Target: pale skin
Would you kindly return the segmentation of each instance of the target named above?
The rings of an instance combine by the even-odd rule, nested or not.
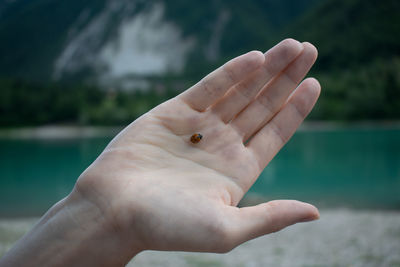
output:
[[[250,207],[238,208],[237,205],[267,165],[290,138],[313,107],[320,93],[320,86],[316,79],[310,78],[303,80],[316,59],[318,51],[310,44],[288,39],[283,41],[265,53],[253,51],[233,59],[204,78],[198,83],[174,98],[156,107],[129,125],[111,142],[97,159],[79,178],[72,192],[48,211],[32,230],[21,239],[0,261],[1,266],[124,266],[132,257],[145,250],[175,250],[224,253],[253,238],[275,232],[295,223],[309,221],[319,218],[318,210],[312,205],[294,200],[277,200]],[[195,132],[204,135],[199,143],[193,144],[190,139]]]

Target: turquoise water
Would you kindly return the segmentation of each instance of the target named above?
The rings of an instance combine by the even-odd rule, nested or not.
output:
[[[361,208],[400,208],[400,130],[366,129],[343,129],[327,131],[306,131],[297,133],[288,144],[277,156],[264,171],[250,192],[267,199],[284,198],[293,198],[329,206],[345,206]],[[44,212],[54,203],[68,194],[78,176],[97,156],[112,138],[56,139],[51,141],[32,139],[33,140],[0,139],[0,217],[38,215]]]
[[[264,171],[261,178],[255,184],[251,191],[274,198],[292,198],[315,202],[320,205],[353,207],[360,208],[400,208],[400,130],[360,129],[341,129],[343,130],[327,131],[301,132],[296,134],[293,138]]]

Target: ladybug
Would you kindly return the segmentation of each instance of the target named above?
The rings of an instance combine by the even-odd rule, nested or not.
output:
[[[190,139],[191,142],[195,144],[200,142],[203,136],[200,134],[193,134]]]

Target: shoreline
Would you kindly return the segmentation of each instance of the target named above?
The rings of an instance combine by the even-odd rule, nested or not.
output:
[[[121,131],[125,126],[74,126],[52,125],[47,126],[29,127],[14,128],[4,129],[0,129],[0,138],[7,139],[63,139],[84,138],[107,137],[113,137]]]
[[[89,126],[67,125],[43,125],[45,126],[23,127],[0,128],[0,138],[7,139],[59,139],[82,138],[109,137],[113,137],[127,126]],[[356,121],[352,122],[324,121],[306,121],[299,127],[298,132],[324,131],[357,130],[400,130],[400,120],[393,121],[385,120],[383,121]]]

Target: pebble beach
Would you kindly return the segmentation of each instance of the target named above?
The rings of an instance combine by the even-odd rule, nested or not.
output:
[[[376,211],[341,209],[322,209],[320,220],[313,222],[294,225],[279,232],[250,241],[245,243],[226,254],[200,253],[147,251],[136,256],[127,266],[215,266],[220,267],[224,266],[241,267],[274,266],[290,267],[311,266],[387,266],[400,267],[400,211]],[[0,257],[14,244],[16,240],[31,228],[38,219],[34,218],[19,219],[0,219]]]

